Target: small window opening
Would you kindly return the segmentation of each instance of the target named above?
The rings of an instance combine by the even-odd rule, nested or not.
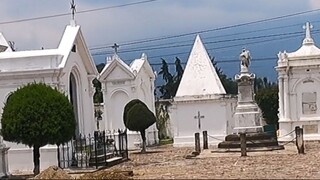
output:
[[[76,45],[73,45],[71,52],[72,50],[72,52],[76,52]]]

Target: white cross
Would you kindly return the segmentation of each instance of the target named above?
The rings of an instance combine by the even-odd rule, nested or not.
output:
[[[194,119],[197,119],[198,121],[198,127],[200,131],[201,128],[201,119],[205,117],[206,116],[201,115],[199,110],[198,113],[195,117],[194,115]]]
[[[314,27],[308,22],[305,23],[307,24],[303,26],[303,29],[307,30],[306,31],[306,38],[311,38],[311,29]]]

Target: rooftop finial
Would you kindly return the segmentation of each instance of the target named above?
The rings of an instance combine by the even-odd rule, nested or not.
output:
[[[303,45],[312,44],[314,44],[313,40],[311,36],[311,29],[314,27],[309,23],[311,22],[306,22],[306,25],[302,26],[304,27],[302,28],[306,30],[305,39],[303,41]]]
[[[117,54],[118,52],[119,45],[115,43],[114,44],[114,45],[110,47],[114,49],[114,53]]]
[[[71,0],[70,7],[71,7],[70,10],[71,8],[72,20],[76,20],[75,19],[76,5],[74,1],[75,0]]]

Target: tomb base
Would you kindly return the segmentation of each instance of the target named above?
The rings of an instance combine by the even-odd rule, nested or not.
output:
[[[246,140],[247,151],[264,151],[279,150],[284,149],[284,146],[278,144],[277,138],[273,135],[269,133],[265,132],[261,132],[257,133],[247,133],[246,136]],[[239,151],[240,153],[240,135],[238,134],[232,134],[225,137],[225,141],[222,142],[218,144],[218,151],[225,152],[234,152]]]
[[[263,132],[263,128],[261,118],[261,114],[259,110],[259,108],[256,103],[252,102],[248,103],[238,103],[237,108],[236,106],[235,121],[235,126],[233,129],[235,134],[236,133],[254,133]]]

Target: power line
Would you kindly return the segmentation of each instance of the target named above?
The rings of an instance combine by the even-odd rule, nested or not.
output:
[[[151,42],[158,41],[162,40],[175,38],[187,36],[197,34],[205,33],[215,31],[229,29],[244,26],[260,23],[277,20],[300,15],[316,12],[320,10],[320,9],[317,9],[313,10],[306,11],[290,14],[274,17],[260,20],[243,23],[227,26],[216,28],[204,30],[181,34],[175,35],[166,36],[162,36],[154,38],[149,38],[140,40],[130,41],[126,43],[120,43],[119,42],[120,46],[124,46],[136,44]]]
[[[246,43],[238,44],[227,46],[219,47],[215,48],[211,48],[207,49],[207,51],[212,50],[216,50],[229,48],[234,47],[248,45],[256,44],[260,43],[264,43],[274,41],[289,39],[293,38],[297,38],[300,36],[289,36],[284,38],[272,39],[268,40],[260,41],[251,42],[250,44]],[[176,53],[162,55],[152,56],[148,57],[148,59],[160,58],[162,57],[175,56],[183,54],[188,54],[191,52],[180,52]]]
[[[260,58],[254,58],[253,57],[252,62],[270,61],[274,61],[278,59],[275,57],[262,57]],[[230,63],[240,62],[240,60],[237,60],[233,59],[231,60],[227,60],[213,61],[216,62],[217,64]],[[150,63],[150,65],[155,66],[159,66],[163,64],[161,63]],[[168,65],[175,65],[175,63],[173,62],[169,62],[169,63],[167,62]],[[182,65],[184,65],[188,62],[181,62]]]
[[[203,39],[208,39],[219,38],[229,36],[241,35],[245,34],[261,32],[266,31],[278,29],[282,29],[284,28],[297,26],[301,26],[301,23],[296,23],[298,24],[294,24],[283,26],[279,26],[268,28],[261,29],[249,31],[233,33],[226,34],[213,36],[202,38]],[[108,47],[104,45],[99,45],[102,47],[96,46],[89,48],[89,50],[94,51],[94,50],[98,50],[108,48]],[[145,46],[136,47],[134,48],[139,48],[156,47],[166,45],[169,43],[161,43],[151,46]],[[183,40],[185,41],[180,41],[170,42],[170,44],[176,44],[189,42],[192,40]],[[312,23],[314,24],[320,22],[320,21],[313,21]],[[133,49],[132,47],[131,49]]]
[[[254,44],[267,42],[279,40],[287,39],[295,37],[300,37],[303,33],[304,32],[293,32],[291,33],[274,34],[270,35],[259,36],[244,38],[231,39],[223,41],[224,40],[218,41],[214,41],[206,43],[204,43],[205,45],[215,43],[228,42],[232,42],[240,40],[249,40],[268,37],[273,37],[284,36],[284,37],[269,39],[261,41],[256,41],[248,43],[235,44],[231,45],[223,46],[212,48],[207,49],[208,51],[211,50],[216,50],[234,47]],[[161,49],[170,48],[180,47],[187,46],[191,46],[194,44],[187,44],[185,45],[171,46],[146,49],[143,49],[144,51],[149,50]],[[154,56],[149,57],[149,59],[159,57],[173,56],[175,55],[186,54],[190,52],[179,52],[177,53],[164,55],[160,55]],[[92,56],[107,55],[112,53],[107,53],[103,52],[101,53],[93,53]],[[316,30],[313,32],[319,32],[320,30]],[[296,36],[299,35],[301,35],[300,36]],[[132,52],[134,51],[129,51]]]
[[[147,3],[158,1],[160,0],[143,0],[145,1],[141,1],[129,3],[118,5],[105,7],[93,9],[86,10],[80,11],[77,12],[77,14],[87,13],[92,12],[104,10],[118,8],[123,7],[130,6]],[[45,16],[30,18],[21,19],[10,21],[0,22],[0,25],[9,24],[18,23],[22,22],[38,20],[50,18],[54,18],[64,16],[70,15],[70,13],[61,13],[63,14],[58,14]]]
[[[275,37],[287,35],[302,34],[304,33],[301,31],[296,31],[298,32],[293,32],[276,34],[266,35],[249,37],[241,38],[230,39],[224,40],[205,42],[206,45],[210,44],[214,44],[221,43],[238,41],[249,40],[264,38]],[[125,53],[141,51],[157,50],[161,49],[176,48],[190,46],[194,45],[191,43],[187,44],[181,44],[175,45],[159,46],[161,47],[156,46],[152,46],[144,48],[133,48],[121,51],[120,49],[119,52],[120,53]],[[101,53],[104,54],[110,54],[114,53],[110,51],[108,52],[96,52],[95,55],[97,55]],[[314,32],[317,31],[316,29]],[[189,40],[188,42],[190,42]]]

